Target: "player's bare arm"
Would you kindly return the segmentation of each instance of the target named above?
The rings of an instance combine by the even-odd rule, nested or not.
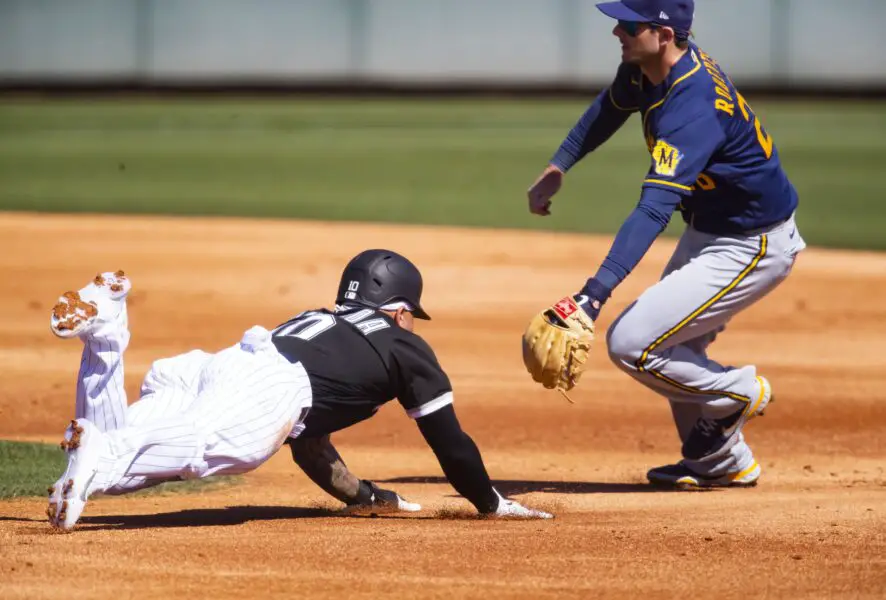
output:
[[[381,488],[371,481],[360,479],[349,470],[344,461],[332,443],[330,434],[317,438],[297,438],[289,442],[293,460],[315,484],[332,496],[350,507],[358,506],[412,512],[422,509],[420,505],[408,502],[395,492]]]
[[[288,442],[293,460],[315,484],[332,496],[346,504],[356,503],[360,486],[360,480],[349,471],[343,460],[331,442],[330,436],[326,435],[319,438],[297,438]]]

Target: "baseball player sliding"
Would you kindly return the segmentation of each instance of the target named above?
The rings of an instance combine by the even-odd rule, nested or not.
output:
[[[75,526],[93,493],[122,494],[174,480],[243,473],[256,469],[289,440],[295,461],[326,491],[351,506],[369,506],[376,509],[415,511],[421,507],[350,473],[330,442],[330,434],[372,416],[381,405],[397,397],[432,448],[451,484],[484,515],[495,517],[551,518],[549,514],[504,498],[493,488],[477,447],[460,427],[454,411],[451,385],[430,347],[413,331],[414,317],[429,319],[420,304],[423,280],[417,268],[405,257],[387,250],[369,250],[355,257],[344,270],[334,310],[319,309],[303,312],[271,332],[255,325],[237,343],[214,354],[198,350],[154,362],[141,387],[140,399],[128,406],[124,385],[123,357],[130,340],[126,299],[132,284],[124,272],[102,273],[78,292],[66,292],[52,311],[50,329],[61,338],[79,337],[84,345],[76,393],[75,414],[61,444],[69,459],[64,473],[49,490],[48,520],[55,527],[67,531]]]
[[[805,246],[793,219],[799,198],[782,167],[776,147],[757,116],[718,63],[689,39],[695,9],[693,0],[624,0],[596,5],[606,15],[617,20],[613,33],[622,46],[622,62],[613,81],[583,114],[528,192],[530,212],[547,216],[566,171],[602,144],[636,112],[651,159],[638,205],[620,228],[606,258],[578,294],[569,296],[533,317],[524,335],[524,362],[535,380],[565,393],[580,379],[594,336],[594,321],[615,288],[635,267],[678,209],[687,226],[659,282],[648,289],[613,322],[607,334],[608,355],[619,368],[669,400],[682,444],[682,461],[651,469],[647,475],[651,483],[679,487],[748,486],[756,483],[762,471],[743,435],[744,424],[765,410],[773,398],[770,383],[752,366],[725,366],[708,357],[707,349],[733,316],[765,296],[789,276],[796,257]]]

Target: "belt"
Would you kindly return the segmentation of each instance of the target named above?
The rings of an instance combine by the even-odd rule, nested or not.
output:
[[[771,231],[777,228],[786,223],[793,218],[794,214],[792,213],[787,217],[768,225],[755,229],[742,232],[741,235],[753,236]]]
[[[723,230],[717,231],[700,229],[691,224],[690,227],[695,230],[709,235],[738,236],[752,236],[768,232],[781,226],[793,218],[794,214],[793,213],[785,218],[763,226],[758,228],[747,230]]]

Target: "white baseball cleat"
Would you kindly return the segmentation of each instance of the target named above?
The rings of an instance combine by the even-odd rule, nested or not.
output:
[[[126,320],[126,310],[125,299],[131,288],[131,283],[123,271],[99,273],[88,285],[76,292],[70,291],[63,294],[53,308],[49,327],[55,335],[62,338],[69,338],[87,335],[101,323],[108,322],[118,319]]]
[[[60,446],[68,454],[68,464],[64,473],[49,490],[49,504],[46,512],[50,523],[55,528],[66,531],[72,529],[81,516],[88,498],[97,488],[92,484],[98,471],[99,459],[106,450],[108,445],[107,439],[102,432],[86,419],[72,420],[65,433],[65,437]]]

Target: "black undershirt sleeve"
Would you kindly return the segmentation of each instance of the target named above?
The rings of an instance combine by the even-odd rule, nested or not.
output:
[[[455,490],[473,504],[481,514],[493,512],[497,509],[499,500],[493,488],[478,448],[469,435],[462,430],[452,405],[448,405],[416,420],[421,433],[435,454],[448,480]]]

